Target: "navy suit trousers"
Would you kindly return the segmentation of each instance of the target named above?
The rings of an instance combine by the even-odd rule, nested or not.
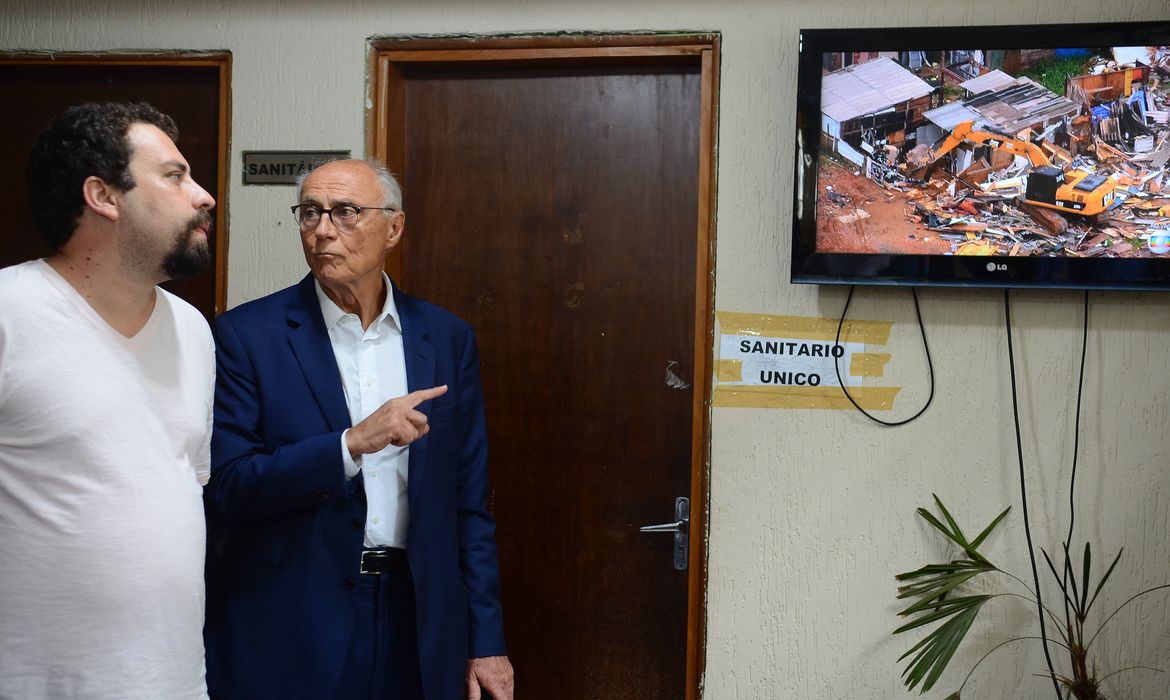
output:
[[[379,574],[355,574],[352,585],[361,593],[352,639],[335,700],[423,700],[416,628],[416,609],[412,581],[408,565],[404,561],[401,567],[391,572]]]

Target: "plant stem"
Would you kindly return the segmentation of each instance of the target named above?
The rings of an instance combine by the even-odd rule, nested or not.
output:
[[[1045,613],[1047,613],[1056,626],[1057,630],[1065,641],[1065,643],[1056,642],[1067,649],[1068,636],[1059,626],[1059,620],[1054,613],[1045,606],[1041,606]],[[1014,593],[1004,593],[1000,594],[991,594],[991,598],[1004,596],[1017,597],[1030,603],[1036,604],[1036,600],[1025,595]],[[1020,637],[1019,639],[1024,639],[1028,637]],[[1040,636],[1035,639],[1042,639]]]
[[[1163,589],[1170,588],[1170,584],[1165,584],[1147,589],[1140,592],[1131,597],[1109,615],[1097,631],[1085,646],[1086,652],[1090,648],[1097,637],[1109,622],[1125,607],[1138,598],[1147,594]]]
[[[1042,640],[1042,638],[1037,636],[1025,636],[1023,637],[1017,637],[1006,640],[994,646],[987,652],[974,664],[961,685],[958,692],[960,696],[967,683],[973,674],[976,668],[989,656],[1001,647],[1013,642],[1029,640]],[[1054,642],[1063,646],[1058,642]]]
[[[1100,678],[1098,682],[1103,682],[1110,677],[1127,671],[1138,670],[1147,670],[1161,673],[1165,672],[1161,669],[1140,665],[1136,665],[1134,666],[1126,667],[1112,672]]]

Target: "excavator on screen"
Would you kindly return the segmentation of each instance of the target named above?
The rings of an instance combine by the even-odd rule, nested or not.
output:
[[[1053,164],[1041,148],[1034,143],[995,131],[975,129],[973,120],[960,123],[931,150],[931,162],[935,162],[963,143],[972,143],[1006,151],[1026,158],[1030,164],[1024,196],[1024,202],[1068,214],[1091,217],[1106,211],[1115,203],[1115,182],[1107,176],[1087,172],[1076,168],[1065,170]]]

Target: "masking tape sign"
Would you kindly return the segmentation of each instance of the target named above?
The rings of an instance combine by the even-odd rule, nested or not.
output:
[[[720,328],[719,357],[716,366],[715,406],[761,408],[853,408],[840,387],[842,382],[856,402],[867,410],[889,410],[900,387],[874,386],[872,379],[882,377],[891,354],[870,351],[870,346],[886,344],[892,322],[848,321],[841,329],[840,342],[836,342],[838,321],[833,319],[722,312],[717,312]]]
[[[864,351],[864,346],[857,343],[835,343],[794,338],[780,338],[742,335],[720,334],[720,360],[739,360],[742,374],[734,383],[755,385],[818,386],[823,384],[838,385],[836,365],[844,365],[841,379],[847,386],[859,384],[861,379],[848,374],[848,359]]]

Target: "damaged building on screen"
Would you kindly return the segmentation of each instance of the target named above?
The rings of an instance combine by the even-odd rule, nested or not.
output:
[[[937,254],[1145,257],[1166,252],[1149,244],[1150,235],[1170,229],[1170,181],[1165,170],[1170,157],[1170,47],[1125,47],[1060,55],[1061,50],[920,52],[848,56],[822,78],[822,145],[836,157],[824,159],[818,181],[827,219],[860,232],[842,245],[851,252],[885,252],[892,243],[884,240],[881,249],[870,245],[866,220],[899,203],[906,224],[899,250]],[[1055,82],[1050,74],[1055,58],[1074,70]]]

